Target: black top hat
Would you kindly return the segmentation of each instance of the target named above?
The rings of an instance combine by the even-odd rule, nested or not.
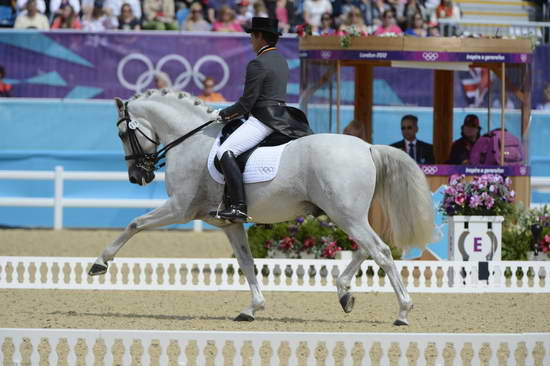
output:
[[[278,20],[273,18],[259,17],[252,17],[252,24],[250,28],[246,29],[246,33],[250,33],[254,31],[271,33],[281,35],[281,32],[278,31]]]

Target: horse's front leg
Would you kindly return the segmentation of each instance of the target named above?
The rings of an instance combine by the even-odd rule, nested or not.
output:
[[[100,275],[106,273],[108,266],[108,261],[111,261],[128,240],[137,233],[143,230],[172,224],[180,222],[186,221],[182,214],[182,211],[175,209],[172,200],[167,200],[163,205],[144,215],[135,218],[117,238],[106,247],[87,273],[91,276]]]
[[[242,224],[233,224],[223,228],[230,242],[238,261],[240,267],[246,278],[250,288],[252,300],[251,305],[243,310],[234,320],[237,321],[253,321],[255,318],[255,312],[259,310],[263,310],[265,306],[265,300],[260,290],[254,269],[254,263],[249,246],[246,233]]]

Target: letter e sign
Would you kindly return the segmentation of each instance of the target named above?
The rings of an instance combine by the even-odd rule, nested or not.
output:
[[[481,252],[482,250],[482,238],[480,237],[475,237],[474,240],[473,248],[474,252]]]

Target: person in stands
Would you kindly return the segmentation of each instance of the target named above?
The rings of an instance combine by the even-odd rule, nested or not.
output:
[[[50,28],[48,18],[38,10],[37,4],[36,0],[28,0],[26,4],[26,11],[19,14],[15,20],[14,29],[28,29],[49,30]]]
[[[223,95],[214,91],[215,83],[216,85],[215,80],[211,77],[206,77],[203,81],[203,90],[202,94],[197,97],[207,102],[222,102],[226,101],[226,100]]]
[[[453,142],[449,159],[446,164],[465,165],[469,164],[470,153],[475,143],[479,138],[481,129],[479,119],[475,114],[470,114],[465,117],[461,130],[461,138]]]
[[[401,149],[407,153],[419,164],[434,164],[435,162],[433,150],[433,146],[430,144],[416,139],[416,137],[418,130],[418,118],[413,115],[404,115],[401,120],[401,130],[403,138],[404,139],[390,145],[392,146]]]

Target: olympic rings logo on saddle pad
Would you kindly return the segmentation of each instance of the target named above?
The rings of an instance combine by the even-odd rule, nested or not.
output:
[[[223,73],[223,76],[219,82],[214,88],[214,92],[222,89],[227,83],[229,79],[230,73],[229,67],[222,57],[215,55],[205,55],[197,60],[194,66],[183,56],[176,54],[165,55],[157,61],[155,66],[150,58],[143,54],[139,53],[131,53],[119,61],[117,68],[117,78],[121,85],[137,93],[141,92],[148,88],[157,73],[161,71],[165,64],[171,61],[179,63],[183,66],[184,70],[175,79],[172,85],[174,89],[183,90],[192,79],[198,89],[202,89],[202,81],[206,76],[199,70],[206,62],[213,62],[220,65]],[[139,75],[134,83],[127,80],[124,73],[126,66],[132,61],[142,62],[147,69]]]

